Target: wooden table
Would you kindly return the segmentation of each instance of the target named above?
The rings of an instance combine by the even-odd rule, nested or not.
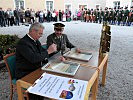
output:
[[[58,75],[60,76],[73,78],[83,80],[88,81],[88,84],[85,97],[85,100],[88,100],[89,95],[91,87],[92,89],[92,94],[91,98],[94,100],[96,99],[97,90],[98,82],[98,78],[99,72],[98,68],[89,66],[88,67],[80,66],[75,76],[70,76],[61,74],[53,73],[54,72],[49,72],[41,70],[41,68],[40,68],[24,77],[21,79],[17,81],[17,86],[18,100],[23,100],[23,95],[22,88],[27,88],[33,84],[36,80],[37,79],[45,72],[49,73],[50,74]]]
[[[99,53],[97,52],[91,51],[87,51],[90,52],[91,52],[93,56],[88,62],[74,59],[67,58],[68,62],[69,61],[80,63],[81,66],[93,66],[98,68],[101,73],[102,71],[102,83],[101,83],[103,87],[105,85],[106,79],[106,75],[108,60],[108,53],[104,53],[104,54],[99,56]],[[87,52],[86,50],[85,52]]]
[[[76,60],[68,59],[66,60],[70,60],[75,62],[79,62],[81,65],[75,76],[73,77],[66,75],[59,74],[51,72],[46,72],[50,74],[58,75],[66,77],[70,77],[72,78],[84,80],[88,81],[87,91],[86,95],[87,94],[85,97],[85,100],[88,100],[89,92],[90,94],[90,89],[92,89],[92,97],[91,95],[92,100],[96,100],[97,91],[98,85],[99,71],[101,70],[100,68],[101,68],[105,69],[102,67],[108,68],[104,65],[106,65],[106,59],[103,59],[103,63],[102,61],[100,65],[101,67],[99,68],[98,63],[98,52],[92,52],[93,56],[89,61],[89,62],[80,61]],[[23,100],[22,88],[26,88],[26,89],[34,83],[36,79],[37,79],[46,71],[41,70],[41,68],[40,68],[24,77],[21,79],[17,81],[17,88],[18,96],[18,100]],[[108,54],[107,57],[105,58],[108,58]]]

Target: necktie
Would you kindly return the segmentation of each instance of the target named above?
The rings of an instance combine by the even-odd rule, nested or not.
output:
[[[40,47],[38,41],[35,42],[35,43],[38,50],[40,53]]]

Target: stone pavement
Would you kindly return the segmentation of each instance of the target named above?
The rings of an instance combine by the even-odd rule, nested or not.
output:
[[[99,84],[97,100],[133,100],[133,53],[133,27],[123,26],[111,26],[112,39],[111,40],[111,48],[109,56],[109,62],[108,66],[107,77],[106,86],[102,88]],[[102,25],[100,24],[92,23],[88,23],[76,21],[77,22],[63,22],[66,26],[64,31],[68,36],[69,40],[76,46],[85,50],[91,50],[98,51],[99,47],[101,33]],[[8,74],[6,68],[2,68],[1,70],[0,68],[0,100],[9,100],[9,95],[10,91],[9,86],[9,81]],[[7,27],[0,28],[0,34],[16,34],[20,37],[22,37],[28,32],[29,26],[24,26],[23,25],[19,26]],[[46,41],[46,37],[54,31],[53,27],[53,23],[52,22],[50,23],[44,23],[45,28],[43,37],[40,40],[42,43]],[[15,94],[13,100],[17,100],[17,94]]]

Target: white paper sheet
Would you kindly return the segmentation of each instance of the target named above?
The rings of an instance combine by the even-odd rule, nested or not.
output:
[[[88,82],[86,81],[80,80],[64,77],[54,75],[45,73],[39,78],[41,79],[35,80],[37,81],[33,84],[34,85],[30,87],[29,86],[28,91],[31,93],[39,95],[46,97],[52,98],[60,100],[84,100],[84,98]],[[65,99],[65,98],[69,98],[70,99]]]

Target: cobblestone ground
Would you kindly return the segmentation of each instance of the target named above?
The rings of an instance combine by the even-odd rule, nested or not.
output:
[[[97,100],[133,100],[133,53],[133,27],[121,26],[111,26],[112,39],[111,40],[111,48],[109,56],[109,61],[108,66],[107,77],[106,86],[102,88],[99,84]],[[63,22],[66,26],[64,31],[68,36],[70,41],[76,46],[85,50],[91,50],[98,51],[102,26],[101,24],[88,23],[80,22],[76,21],[78,22]],[[9,96],[10,92],[9,83],[8,73],[6,69],[7,68],[4,68],[0,69],[0,100],[9,100]],[[28,32],[29,26],[24,26],[19,26],[7,27],[1,28],[0,26],[0,34],[16,34],[20,37],[22,37]],[[53,28],[53,23],[44,23],[45,28],[43,37],[40,40],[42,43],[46,41],[46,37],[51,33],[54,31]],[[17,100],[17,94],[15,94],[13,100]]]

